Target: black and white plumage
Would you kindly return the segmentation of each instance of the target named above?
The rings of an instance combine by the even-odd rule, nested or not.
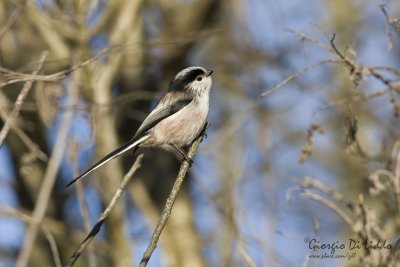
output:
[[[208,113],[209,105],[209,94],[212,84],[211,75],[213,71],[198,66],[185,68],[176,75],[169,85],[168,91],[160,100],[154,109],[146,118],[130,141],[111,152],[84,172],[79,176],[69,182],[67,186],[72,184],[126,151],[140,147],[159,147],[170,151],[177,150],[185,159],[191,163],[191,161],[182,150],[182,147],[190,144],[201,132],[205,124]]]

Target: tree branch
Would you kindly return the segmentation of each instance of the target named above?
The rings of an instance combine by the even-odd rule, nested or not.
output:
[[[142,257],[139,267],[145,267],[150,259],[151,256],[157,245],[157,243],[171,213],[173,205],[180,190],[182,184],[186,176],[189,167],[189,163],[187,161],[183,161],[180,168],[179,172],[170,194],[167,200],[161,216],[153,233],[152,238],[147,248]],[[199,145],[203,139],[204,134],[209,126],[208,121],[205,126],[202,134],[195,140],[191,146],[187,155],[191,160],[195,154],[197,150]]]
[[[99,231],[102,225],[110,214],[117,202],[121,196],[125,188],[136,171],[141,167],[141,162],[144,154],[138,156],[133,165],[126,175],[124,177],[118,189],[115,193],[112,199],[109,204],[100,217],[90,232],[87,236],[82,242],[77,250],[73,254],[69,259],[65,267],[73,266],[76,261],[87,247]]]

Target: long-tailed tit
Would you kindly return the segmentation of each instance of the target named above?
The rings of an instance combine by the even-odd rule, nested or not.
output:
[[[156,106],[143,122],[131,140],[125,144],[111,152],[80,175],[68,183],[67,187],[126,151],[140,147],[158,147],[170,151],[176,150],[191,164],[191,160],[182,149],[182,147],[190,144],[201,132],[205,124],[209,108],[209,92],[212,85],[211,75],[214,71],[199,67],[188,67],[179,72],[170,83],[168,92],[162,97]]]

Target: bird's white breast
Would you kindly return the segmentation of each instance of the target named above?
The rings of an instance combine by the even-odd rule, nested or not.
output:
[[[203,127],[207,117],[209,108],[209,100],[208,95],[206,96],[198,97],[186,106],[176,113],[158,123],[155,127],[153,132],[158,143],[161,145],[165,143],[173,143],[180,147],[190,144],[200,133]]]

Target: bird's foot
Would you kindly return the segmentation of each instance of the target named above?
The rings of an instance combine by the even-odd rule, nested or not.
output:
[[[208,122],[206,122],[202,130],[203,131],[201,131],[199,136],[203,137],[201,138],[203,139],[207,138],[206,130],[209,128],[210,123]]]
[[[186,158],[185,156],[184,161],[188,162],[190,168],[191,166],[192,168],[193,160],[187,157]]]

